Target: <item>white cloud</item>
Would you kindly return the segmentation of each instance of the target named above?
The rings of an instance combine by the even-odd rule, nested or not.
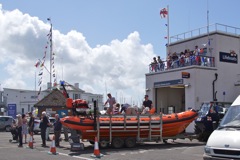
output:
[[[145,75],[148,71],[148,65],[154,55],[152,44],[141,44],[141,38],[137,31],[130,33],[127,38],[121,41],[117,39],[113,40],[108,44],[95,46],[95,48],[91,48],[88,44],[83,34],[75,30],[71,30],[67,34],[63,34],[54,28],[53,33],[53,50],[55,54],[55,67],[58,82],[62,78],[70,84],[79,83],[81,89],[94,93],[105,94],[106,90],[123,101],[123,96],[126,101],[139,101],[145,93]],[[23,14],[20,10],[5,11],[0,7],[0,51],[1,53],[0,66],[5,66],[0,68],[2,74],[0,81],[2,88],[35,89],[35,71],[37,75],[39,70],[34,67],[37,59],[42,59],[45,50],[44,48],[47,42],[47,35],[51,26],[35,17],[32,17],[27,14]],[[43,83],[45,87],[49,79],[49,73],[44,69]],[[47,55],[46,63],[46,68],[49,68],[49,55]]]

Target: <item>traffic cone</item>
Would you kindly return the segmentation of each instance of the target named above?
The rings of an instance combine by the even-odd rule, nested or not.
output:
[[[101,154],[99,149],[98,140],[96,136],[95,138],[94,149],[94,154],[90,156],[92,157],[97,158],[99,158],[103,156],[103,154]]]
[[[56,150],[55,139],[55,135],[53,135],[51,147],[49,152],[47,153],[55,155],[57,154]]]
[[[33,133],[31,131],[30,136],[28,146],[28,148],[33,149]]]

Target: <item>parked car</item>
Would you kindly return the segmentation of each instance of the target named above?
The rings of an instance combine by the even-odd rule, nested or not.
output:
[[[11,128],[12,124],[15,122],[14,118],[11,116],[0,116],[0,130],[4,130],[8,132],[12,129]]]

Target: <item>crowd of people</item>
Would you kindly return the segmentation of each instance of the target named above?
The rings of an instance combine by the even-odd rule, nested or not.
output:
[[[153,107],[153,104],[151,100],[149,100],[148,95],[146,95],[144,96],[144,100],[142,104],[142,108],[139,112],[139,108],[136,106],[132,106],[126,103],[125,104],[121,104],[117,103],[115,97],[114,97],[109,93],[107,94],[108,98],[104,104],[105,107],[108,103],[109,105],[109,106],[107,110],[106,114],[114,114],[112,115],[121,114],[140,114],[155,113],[155,107]]]
[[[60,118],[58,114],[55,114],[55,120],[53,124],[49,122],[49,117],[44,110],[41,115],[40,123],[39,127],[41,132],[41,138],[42,142],[41,146],[43,147],[47,147],[46,142],[47,141],[51,141],[51,140],[49,136],[49,128],[52,127],[53,127],[54,134],[55,138],[55,143],[56,147],[60,147],[60,140],[62,128],[63,127],[64,135],[64,140],[67,141],[68,141],[68,130],[67,128],[62,126],[61,121],[60,123]],[[17,118],[16,122],[12,124],[12,135],[14,132],[14,137],[15,135],[17,136],[16,140],[19,142],[18,147],[23,147],[23,144],[27,144],[28,140],[28,135],[33,137],[31,138],[34,140],[33,134],[34,130],[34,122],[35,118],[32,113],[33,112],[29,112],[27,115],[29,116],[28,119],[26,115],[27,114],[19,114],[16,116]]]
[[[176,68],[181,67],[192,65],[204,65],[208,64],[205,62],[211,63],[214,59],[211,57],[209,57],[205,56],[205,53],[204,48],[201,48],[201,49],[197,46],[194,47],[196,48],[192,51],[191,51],[188,49],[187,49],[183,52],[178,53],[174,52],[174,53],[168,55],[166,61],[163,61],[160,57],[159,55],[157,58],[153,56],[153,60],[150,65],[150,70],[153,72],[162,71],[168,69]]]

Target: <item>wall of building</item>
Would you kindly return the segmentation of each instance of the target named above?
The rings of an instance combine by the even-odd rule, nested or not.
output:
[[[179,94],[185,93],[185,109],[193,108],[194,109],[199,109],[202,102],[212,101],[214,97],[213,88],[213,81],[216,79],[215,74],[218,74],[217,79],[214,84],[215,84],[216,97],[218,101],[233,102],[236,97],[240,94],[240,86],[236,86],[235,84],[240,81],[240,63],[239,59],[240,43],[240,37],[235,35],[218,32],[210,33],[211,42],[209,47],[211,52],[210,52],[205,56],[210,56],[215,57],[215,67],[195,66],[187,66],[179,68],[176,68],[164,71],[151,73],[146,74],[146,92],[153,101],[158,103],[157,106],[162,104],[156,100],[157,96],[161,95],[165,100],[162,105],[165,107],[171,103],[176,104],[176,106],[179,106],[181,100]],[[208,41],[208,37],[207,34],[182,41],[179,41],[170,45],[170,51],[171,53],[175,52],[179,53],[184,51],[186,49],[194,50],[194,48],[197,44],[200,48],[205,48]],[[167,88],[154,88],[154,83],[175,80],[179,79],[183,79],[183,86],[187,85],[189,86],[184,88],[180,93],[178,90],[169,90],[170,86],[163,86]],[[235,51],[237,55],[237,63],[233,63],[220,61],[220,52],[230,53],[231,49]],[[190,73],[190,78],[181,78],[181,72],[186,72]],[[193,130],[193,125],[192,123],[189,130]],[[176,111],[180,110],[179,107]],[[174,101],[180,101],[178,102],[172,102]]]
[[[36,93],[35,91],[23,90],[12,89],[4,88],[3,96],[6,98],[7,104],[5,105],[12,104],[16,104],[17,108],[17,113],[26,113],[33,110],[33,108],[34,104],[38,101],[36,97]]]

